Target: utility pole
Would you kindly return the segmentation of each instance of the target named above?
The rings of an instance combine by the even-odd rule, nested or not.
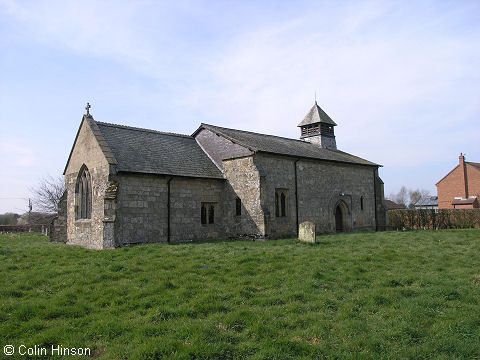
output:
[[[29,199],[29,207],[28,222],[29,226],[31,224],[31,220],[32,204],[30,197]]]

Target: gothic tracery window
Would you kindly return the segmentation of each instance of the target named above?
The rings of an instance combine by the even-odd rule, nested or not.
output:
[[[75,188],[75,219],[91,219],[92,199],[92,190],[91,179],[90,175],[86,166],[82,166],[78,176]]]
[[[288,215],[288,190],[286,189],[276,189],[275,194],[275,213],[276,217],[287,217]]]

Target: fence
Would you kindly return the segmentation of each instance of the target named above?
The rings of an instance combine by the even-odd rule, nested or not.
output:
[[[47,237],[49,233],[49,229],[50,225],[40,224],[36,224],[34,225],[0,225],[0,233],[21,232],[40,232]]]
[[[453,229],[476,228],[480,228],[480,209],[443,209],[439,210],[427,209],[421,209],[417,210],[394,210],[388,211],[389,227],[394,230],[413,229]]]

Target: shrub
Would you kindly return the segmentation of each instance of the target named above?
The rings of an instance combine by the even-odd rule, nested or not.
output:
[[[442,209],[437,211],[432,209],[421,209],[419,210],[392,210],[388,212],[388,218],[390,227],[397,230],[408,229],[451,229],[480,228],[480,209]]]

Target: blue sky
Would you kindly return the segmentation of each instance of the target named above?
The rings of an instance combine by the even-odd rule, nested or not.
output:
[[[381,164],[380,174],[385,183],[385,194],[398,191],[401,186],[426,189],[435,194],[435,183],[457,164],[459,152],[466,153],[467,161],[480,162],[480,1],[189,1],[18,1],[0,0],[0,169],[0,213],[26,211],[29,189],[43,176],[62,173],[87,101],[92,104],[91,112],[96,120],[181,133],[191,134],[201,122],[294,138],[299,136],[298,125],[313,104],[316,91],[319,105],[336,121],[337,144],[340,149]]]

